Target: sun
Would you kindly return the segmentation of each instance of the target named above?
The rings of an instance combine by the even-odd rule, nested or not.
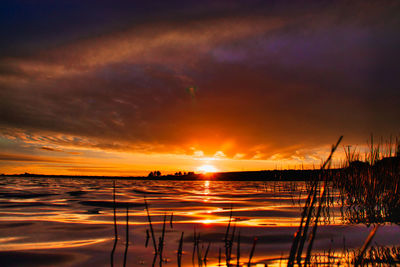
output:
[[[202,173],[210,173],[217,172],[218,170],[217,168],[212,165],[205,164],[207,165],[203,165],[197,168],[198,171]]]

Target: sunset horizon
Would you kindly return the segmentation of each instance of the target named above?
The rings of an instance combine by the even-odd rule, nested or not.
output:
[[[177,171],[194,171],[207,164],[220,171],[256,170],[318,166],[329,153],[330,147],[340,135],[344,135],[344,144],[365,149],[371,134],[385,141],[400,134],[398,80],[397,53],[399,20],[395,12],[398,5],[392,1],[352,1],[296,3],[282,2],[207,1],[202,4],[173,2],[169,4],[160,2],[138,4],[128,1],[118,1],[114,4],[104,2],[97,4],[62,1],[55,3],[44,1],[40,4],[7,1],[2,4],[1,31],[5,37],[0,44],[0,173],[32,173],[78,175],[143,175],[153,170],[169,173]],[[343,160],[343,148],[339,151]]]
[[[202,1],[184,0],[1,0],[0,9],[0,267],[115,267],[147,267],[151,266],[210,267],[400,266],[400,0],[206,0]]]

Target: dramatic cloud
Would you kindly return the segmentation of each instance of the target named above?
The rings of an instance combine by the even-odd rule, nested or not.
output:
[[[38,6],[16,1],[2,4],[8,13],[1,20],[3,34],[9,34],[9,38],[0,42],[0,126],[2,138],[32,145],[48,152],[63,152],[63,147],[146,153],[165,153],[212,156],[236,159],[273,159],[311,160],[315,151],[335,141],[339,135],[344,134],[347,142],[363,142],[370,133],[378,135],[399,134],[400,101],[398,57],[399,37],[399,5],[397,1],[320,1],[296,3],[285,1],[254,1],[248,2],[210,1],[201,5],[189,2],[155,3],[141,6],[128,1],[121,1],[113,6],[101,1],[80,5],[74,1],[45,1]]]

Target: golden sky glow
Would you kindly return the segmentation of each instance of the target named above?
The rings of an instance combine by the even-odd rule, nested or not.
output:
[[[182,6],[175,4],[148,6],[143,3],[143,13],[134,2],[123,8],[112,6],[115,13],[105,11],[111,9],[84,5],[73,13],[56,5],[52,11],[27,5],[28,10],[1,16],[7,38],[0,41],[0,173],[24,173],[99,175],[144,175],[155,169],[167,174],[177,171],[198,171],[204,165],[211,165],[220,171],[252,170],[318,166],[338,137],[344,135],[344,144],[364,145],[370,133],[380,136],[398,135],[400,124],[397,56],[399,19],[395,11],[399,3],[392,1],[366,3],[362,1],[340,2],[323,5],[316,1],[305,8],[297,4],[281,3],[271,6],[268,2],[255,5],[205,3],[201,8],[194,3]]]
[[[218,170],[215,166],[208,164],[204,164],[206,165],[202,165],[197,168],[197,172],[198,171],[202,173],[210,173],[217,172]]]

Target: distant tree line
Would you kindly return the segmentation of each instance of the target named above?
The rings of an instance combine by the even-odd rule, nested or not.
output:
[[[178,171],[180,172],[175,172],[173,176],[181,176],[194,175],[194,172],[184,172]],[[160,171],[153,171],[148,174],[148,177],[160,177],[162,175]]]
[[[176,176],[183,176],[192,175],[195,173],[193,172],[184,172],[178,171],[180,172],[177,172],[173,175]]]
[[[161,176],[161,172],[159,171],[153,171],[155,172],[150,172],[148,175],[148,177],[160,177]]]

